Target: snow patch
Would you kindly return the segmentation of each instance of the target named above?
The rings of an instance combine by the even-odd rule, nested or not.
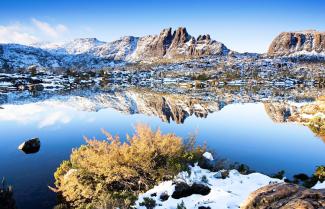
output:
[[[325,189],[325,181],[322,182],[322,184],[319,180],[316,184],[316,185],[313,186],[312,189]]]
[[[259,173],[254,173],[247,175],[243,175],[234,169],[229,172],[229,177],[225,179],[217,178],[217,172],[212,172],[208,170],[200,168],[199,166],[195,165],[194,167],[190,167],[190,173],[182,172],[176,177],[175,181],[184,181],[190,185],[196,183],[205,184],[211,188],[211,192],[207,195],[204,196],[195,194],[188,197],[177,199],[173,199],[171,196],[176,188],[172,181],[166,181],[161,183],[145,193],[140,195],[134,207],[141,209],[145,209],[145,206],[140,206],[140,203],[143,202],[144,198],[151,198],[155,200],[157,205],[155,208],[168,209],[173,209],[183,202],[187,209],[196,209],[200,206],[209,207],[215,209],[222,209],[226,208],[233,209],[238,209],[250,193],[262,187],[270,184],[284,182],[281,180],[272,178]],[[160,195],[168,193],[169,198],[165,201],[160,200]],[[156,196],[152,196],[155,192]]]
[[[209,152],[205,152],[203,155],[203,157],[209,160],[213,161],[214,160],[213,155]]]

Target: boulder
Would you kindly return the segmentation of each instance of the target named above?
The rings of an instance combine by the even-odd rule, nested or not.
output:
[[[160,196],[160,199],[162,202],[168,200],[169,198],[169,196],[167,192],[163,192]]]
[[[38,152],[40,148],[40,142],[39,138],[33,138],[24,142],[20,145],[19,145],[18,149],[23,151],[24,153],[29,154]]]
[[[261,188],[250,194],[250,195],[242,205],[241,209],[295,209],[316,209],[325,207],[325,189],[319,190],[313,189],[309,189],[302,187],[298,185],[287,183],[281,183],[277,184],[273,184],[265,186]]]
[[[190,196],[194,194],[206,195],[209,194],[211,189],[207,186],[203,184],[195,183],[194,182],[191,186],[184,182],[178,182],[175,187],[175,190],[172,195],[172,198],[177,199]]]
[[[220,179],[225,179],[229,177],[229,170],[223,170],[225,169],[221,170],[217,172],[216,173],[215,175],[214,173],[214,177]]]

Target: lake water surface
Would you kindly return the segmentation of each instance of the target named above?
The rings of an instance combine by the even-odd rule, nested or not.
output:
[[[251,169],[268,174],[274,173],[280,170],[285,170],[287,177],[299,173],[312,174],[316,167],[325,163],[325,143],[319,138],[307,127],[293,123],[275,123],[266,112],[263,103],[236,103],[227,105],[220,110],[209,113],[206,117],[197,117],[193,115],[186,118],[183,123],[177,123],[171,120],[170,123],[162,121],[158,116],[143,114],[131,114],[119,111],[113,108],[101,108],[96,111],[91,111],[78,108],[72,105],[64,105],[60,103],[43,101],[35,103],[13,104],[3,104],[0,110],[0,176],[5,176],[8,182],[14,187],[15,198],[19,209],[39,209],[52,208],[56,202],[56,195],[48,189],[48,185],[53,186],[53,174],[62,161],[69,158],[72,149],[85,143],[83,136],[103,138],[102,128],[113,134],[118,134],[122,136],[133,133],[135,123],[147,123],[154,129],[159,127],[164,133],[172,132],[185,138],[191,134],[195,133],[199,144],[206,142],[209,148],[213,150],[217,156],[248,165]],[[41,148],[38,153],[27,155],[17,150],[19,144],[32,137],[39,137],[41,141]]]

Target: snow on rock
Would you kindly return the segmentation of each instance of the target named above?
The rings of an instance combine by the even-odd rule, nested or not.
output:
[[[200,206],[209,207],[215,209],[223,209],[227,208],[232,209],[239,208],[242,202],[248,197],[250,193],[264,186],[274,183],[282,182],[282,180],[272,178],[259,173],[254,173],[247,175],[243,175],[234,169],[229,172],[229,177],[224,179],[217,177],[217,172],[210,172],[209,170],[203,169],[196,165],[194,167],[190,167],[190,173],[182,172],[176,177],[175,181],[181,181],[191,185],[195,183],[203,184],[211,188],[210,194],[204,196],[195,194],[190,196],[178,199],[174,199],[171,197],[176,188],[172,181],[166,181],[161,183],[145,193],[140,195],[134,207],[141,209],[145,209],[145,206],[140,206],[144,199],[145,198],[151,198],[155,200],[157,205],[155,208],[168,209],[173,209],[183,202],[185,207],[188,209],[196,209]],[[160,199],[161,195],[169,195],[168,199],[164,201]]]
[[[313,186],[312,189],[325,189],[325,181],[322,182],[322,184],[319,180],[316,184],[316,185]]]
[[[213,155],[209,152],[205,152],[203,155],[203,157],[209,160],[213,161],[214,160]]]

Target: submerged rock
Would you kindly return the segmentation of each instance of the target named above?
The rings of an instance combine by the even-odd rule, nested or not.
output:
[[[244,209],[271,209],[275,208],[288,209],[295,208],[304,209],[308,209],[325,208],[325,189],[318,190],[314,189],[309,189],[302,187],[298,185],[285,183],[278,183],[280,184],[268,185],[263,187],[250,194],[244,203],[241,208]]]
[[[24,142],[20,145],[19,145],[18,149],[23,151],[24,153],[29,154],[38,152],[40,149],[40,142],[39,138],[33,138]]]

